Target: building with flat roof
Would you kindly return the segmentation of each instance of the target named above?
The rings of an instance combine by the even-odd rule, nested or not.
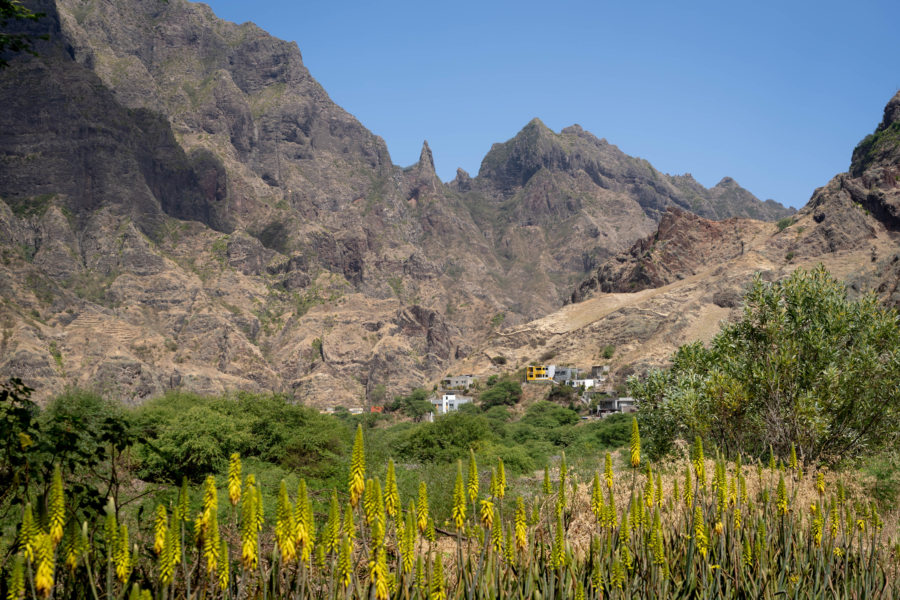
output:
[[[440,397],[434,396],[429,399],[434,408],[434,412],[437,414],[446,414],[457,410],[464,404],[470,403],[474,400],[470,397],[453,394],[444,394]]]
[[[459,375],[455,376],[450,376],[446,377],[441,380],[441,387],[444,389],[465,389],[473,385],[475,379],[473,375]]]
[[[526,367],[526,381],[550,381],[554,379],[556,368],[554,365],[531,365]]]

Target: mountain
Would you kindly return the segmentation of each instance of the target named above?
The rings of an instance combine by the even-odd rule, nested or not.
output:
[[[816,190],[807,204],[796,215],[777,224],[744,218],[713,221],[677,208],[669,208],[654,232],[603,263],[573,290],[569,305],[540,319],[507,330],[484,343],[464,361],[455,364],[457,370],[485,375],[494,372],[497,356],[513,367],[549,360],[582,366],[609,363],[612,371],[611,385],[621,385],[629,374],[665,365],[678,345],[698,340],[709,341],[723,323],[740,315],[743,290],[756,274],[769,281],[781,279],[798,267],[810,268],[822,262],[835,276],[847,282],[851,295],[872,292],[888,306],[900,307],[900,134],[900,91],[888,102],[881,124],[855,149],[848,172],[838,174],[826,185]],[[615,348],[612,361],[602,357],[608,346]]]
[[[236,389],[279,391],[315,405],[360,405],[382,386],[394,394],[435,379],[501,328],[518,326],[559,308],[575,286],[600,264],[650,234],[670,206],[718,219],[746,215],[775,219],[793,211],[758,199],[728,178],[708,191],[688,176],[671,177],[573,125],[556,134],[535,119],[509,141],[492,147],[475,178],[463,173],[446,185],[436,176],[431,148],[424,142],[419,162],[404,169],[393,164],[385,143],[335,103],[309,73],[295,44],[275,39],[251,23],[237,25],[218,20],[207,6],[183,1],[41,0],[28,3],[46,17],[17,26],[49,39],[35,42],[38,56],[11,56],[0,80],[0,238],[0,375],[21,375],[44,399],[70,385],[88,386],[134,402],[175,387],[207,393]]]

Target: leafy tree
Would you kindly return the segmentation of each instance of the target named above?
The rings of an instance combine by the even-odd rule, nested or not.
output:
[[[14,377],[0,387],[0,518],[12,507],[25,501],[46,494],[54,466],[59,465],[66,481],[67,494],[80,509],[80,518],[91,519],[102,512],[107,497],[114,496],[117,508],[127,503],[128,499],[120,497],[120,491],[129,481],[127,454],[132,446],[142,440],[134,432],[121,410],[94,394],[78,391],[71,391],[53,400],[43,413],[29,397],[33,390]]]
[[[820,266],[811,271],[799,269],[782,281],[768,284],[757,277],[747,291],[742,319],[724,326],[707,348],[697,342],[677,349],[670,369],[650,373],[645,379],[630,379],[633,394],[639,399],[640,419],[650,433],[652,452],[665,453],[677,437],[690,440],[697,434],[732,454],[741,449],[761,456],[770,444],[783,457],[793,443],[808,460],[830,462],[896,441],[900,415],[900,329],[897,312],[882,307],[872,295],[850,301],[843,285]]]
[[[394,401],[390,408],[391,410],[400,412],[416,421],[418,421],[425,415],[432,411],[432,406],[428,399],[428,392],[424,389],[418,388],[408,395],[395,397]]]
[[[494,406],[503,405],[515,405],[521,399],[522,393],[522,389],[521,384],[515,381],[507,380],[501,380],[480,394],[480,399],[482,403],[482,407],[486,409]]]

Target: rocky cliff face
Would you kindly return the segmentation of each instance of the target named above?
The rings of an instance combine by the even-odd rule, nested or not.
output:
[[[884,118],[874,134],[865,138],[855,150],[849,172],[840,174],[814,192],[808,204],[787,222],[777,224],[738,218],[714,221],[672,207],[664,214],[655,232],[603,263],[573,291],[572,304],[542,318],[508,330],[477,348],[457,369],[480,374],[493,373],[492,357],[503,356],[509,365],[520,366],[552,355],[554,361],[582,365],[611,363],[614,382],[623,383],[626,375],[666,364],[677,345],[712,338],[722,323],[738,315],[744,288],[755,274],[771,281],[784,277],[798,267],[811,268],[822,262],[835,276],[848,282],[850,294],[874,292],[886,304],[900,308],[900,234],[897,209],[900,192],[900,139],[894,133],[900,121],[900,92],[887,105]],[[616,348],[611,362],[603,358],[601,351],[608,346]]]
[[[688,177],[669,177],[575,126],[556,134],[535,120],[507,143],[494,145],[476,178],[462,172],[447,186],[436,177],[431,149],[425,143],[419,162],[405,169],[393,165],[384,143],[331,100],[305,68],[297,45],[277,40],[253,25],[220,22],[206,6],[179,0],[40,0],[30,4],[48,16],[27,28],[50,39],[37,45],[39,57],[14,56],[0,79],[0,214],[0,375],[21,375],[45,398],[69,385],[89,386],[133,402],[178,386],[203,392],[243,389],[281,391],[316,405],[360,405],[378,383],[395,394],[440,376],[454,360],[462,360],[498,327],[514,326],[558,308],[573,286],[598,264],[652,232],[666,208],[677,205],[714,219],[745,214],[775,218],[790,211],[758,200],[729,179],[708,191]]]

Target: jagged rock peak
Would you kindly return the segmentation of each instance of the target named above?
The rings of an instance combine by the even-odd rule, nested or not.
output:
[[[879,131],[884,130],[891,126],[894,123],[900,122],[900,91],[898,91],[888,103],[885,108],[883,120],[878,129]]]
[[[425,169],[433,173],[435,172],[435,168],[434,164],[433,155],[428,143],[425,139],[422,147],[418,164],[419,169]]]
[[[466,191],[472,188],[471,187],[472,179],[468,172],[461,168],[457,168],[456,176],[450,183],[451,187],[460,191]]]
[[[740,187],[737,181],[730,177],[726,176],[721,179],[714,187],[719,188],[723,188],[727,187],[731,188],[736,187]]]

